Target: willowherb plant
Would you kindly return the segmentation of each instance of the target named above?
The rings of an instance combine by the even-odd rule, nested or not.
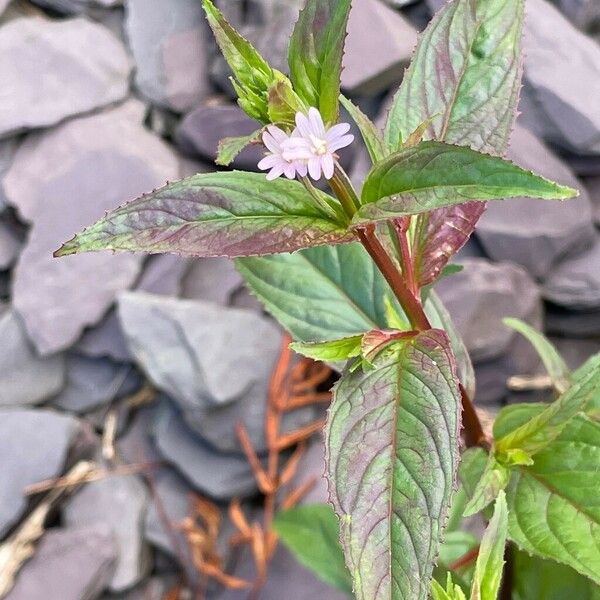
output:
[[[233,257],[251,289],[295,339],[294,350],[316,359],[347,363],[335,390],[326,428],[327,468],[331,502],[339,518],[341,542],[355,597],[361,600],[465,598],[462,587],[449,579],[445,588],[431,579],[457,486],[459,466],[462,485],[452,510],[489,514],[489,505],[495,502],[494,513],[479,549],[470,598],[493,599],[498,593],[506,537],[528,553],[563,563],[600,585],[600,513],[595,496],[600,482],[599,357],[572,374],[547,341],[520,323],[513,323],[541,352],[555,383],[557,398],[553,405],[514,405],[499,413],[491,438],[484,431],[472,403],[475,381],[469,357],[445,310],[431,288],[472,233],[487,201],[513,197],[564,199],[577,193],[503,160],[517,110],[521,76],[521,36],[524,0],[452,0],[437,14],[423,34],[381,132],[350,100],[340,95],[340,75],[350,0],[307,0],[289,45],[289,77],[274,69],[226,21],[210,0],[204,0],[205,11],[218,43],[234,74],[232,81],[243,110],[260,124],[255,134],[221,141],[218,163],[226,166],[246,144],[263,142],[267,153],[257,166],[268,173],[222,172],[194,176],[161,188],[115,210],[65,244],[56,256],[103,249]],[[358,194],[338,161],[338,153],[354,141],[347,124],[338,123],[340,102],[359,128],[373,163]],[[347,580],[330,573],[327,580],[348,591]],[[326,179],[330,193],[315,187],[312,181]]]

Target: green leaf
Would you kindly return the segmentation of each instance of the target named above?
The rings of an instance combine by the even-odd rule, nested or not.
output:
[[[341,94],[340,99],[342,104],[346,109],[358,127],[360,131],[368,152],[373,163],[380,161],[388,154],[383,139],[381,131],[376,126],[355,104]]]
[[[299,506],[276,514],[273,525],[276,532],[284,544],[294,555],[300,563],[312,572],[320,579],[352,596],[352,584],[350,575],[345,565],[342,550],[339,541],[339,526],[337,518],[329,505],[321,504]]]
[[[333,505],[340,519],[341,537],[347,564],[353,577],[356,600],[423,600],[428,597],[432,572],[451,498],[458,461],[458,435],[461,403],[449,341],[445,333],[439,330],[430,330],[396,343],[374,359],[374,369],[364,372],[345,373],[336,386],[326,428],[327,470]]]
[[[407,320],[387,283],[367,253],[358,242],[336,246],[312,248],[298,253],[238,259],[235,264],[251,290],[278,321],[297,340],[308,342],[338,339],[361,334],[374,329],[395,326],[388,323],[390,301],[399,318],[398,325]],[[468,353],[445,308],[435,293],[431,293],[424,308],[433,327],[447,330],[458,365],[459,376],[470,395],[474,395],[474,372]]]
[[[483,536],[476,564],[470,600],[496,600],[501,582],[504,559],[504,552],[507,535],[508,517],[507,505],[504,492],[501,490],[496,501],[493,516]]]
[[[481,511],[497,498],[501,491],[505,489],[510,479],[510,470],[504,465],[499,463],[496,459],[493,454],[489,454],[485,467],[477,482],[474,490],[464,510],[464,516],[471,516]],[[467,456],[463,456],[463,463],[471,459],[472,455],[468,453],[472,451],[467,451]],[[464,468],[468,470],[471,466],[467,464]]]
[[[363,186],[362,200],[364,204],[353,219],[355,223],[383,220],[412,215],[472,200],[480,201],[524,196],[548,199],[562,199],[577,195],[576,190],[556,184],[521,168],[508,161],[490,155],[482,154],[468,148],[430,141],[395,153],[374,166],[368,174]]]
[[[351,4],[351,0],[307,0],[305,7],[301,12],[291,37],[288,54],[291,78],[295,90],[307,105],[318,108],[326,124],[335,123],[338,119],[340,84],[344,43]]]
[[[210,26],[218,44],[237,81],[235,87],[240,99],[240,106],[252,117],[263,123],[269,123],[267,98],[266,94],[275,77],[274,71],[250,43],[237,32],[227,21],[221,12],[216,8],[211,0],[203,0],[203,6]]]
[[[522,73],[521,38],[524,9],[524,0],[455,0],[447,3],[434,17],[422,35],[410,66],[406,72],[389,114],[385,134],[386,143],[393,149],[400,149],[402,140],[406,140],[421,124],[438,115],[443,115],[432,120],[424,138],[460,145],[500,156],[506,151],[516,115]],[[469,202],[414,217],[416,234],[413,244],[416,257],[416,272],[419,283],[425,285],[434,281],[450,257],[468,240],[485,208],[483,203]]]
[[[123,251],[141,251],[153,253],[170,252],[191,256],[241,256],[293,251],[304,247],[351,241],[351,237],[344,227],[323,213],[311,196],[300,183],[282,178],[269,182],[263,174],[232,171],[198,175],[170,184],[114,210],[65,244],[56,252],[56,256],[107,249]]]
[[[598,586],[569,567],[549,560],[545,560],[522,551],[515,550],[513,556],[514,563],[513,576],[513,600],[600,600],[600,586]]]
[[[361,352],[362,335],[357,335],[330,341],[318,342],[296,342],[289,345],[296,352],[312,359],[324,361],[343,361],[349,358],[360,356]]]
[[[267,257],[245,258],[236,261],[236,266],[245,279],[251,290],[264,304],[267,309],[295,339],[307,342],[314,341],[333,340],[360,334],[378,327],[386,327],[385,297],[393,298],[393,293],[369,256],[358,242],[334,247],[320,247],[293,254],[281,254]],[[393,301],[400,315],[404,315],[397,302]]]
[[[248,135],[237,137],[228,137],[221,140],[218,145],[217,157],[215,161],[216,165],[226,166],[230,165],[237,156],[245,147],[254,142],[259,141],[262,132],[262,128]]]
[[[446,589],[444,589],[436,580],[432,580],[432,600],[466,600],[463,592],[459,585],[453,583],[451,574],[447,573]]]
[[[600,393],[600,371],[588,373],[586,377],[580,381],[575,383],[555,401],[530,420],[524,423],[502,436],[498,436],[500,430],[504,411],[510,411],[511,407],[504,408],[499,415],[494,426],[494,434],[496,438],[495,449],[498,454],[506,453],[514,448],[533,456],[549,444],[558,436],[569,421],[579,412],[584,410],[589,402]]]
[[[559,393],[565,392],[568,388],[570,384],[571,376],[570,370],[561,356],[553,344],[542,334],[526,323],[516,318],[504,318],[503,323],[507,326],[522,334],[534,347],[542,360],[547,371],[553,382],[554,386]]]
[[[596,373],[600,372],[600,353],[599,353],[589,358],[584,364],[575,371],[573,373],[571,378],[572,382],[579,382],[585,380],[590,373]],[[600,390],[589,401],[586,407],[586,413],[597,419],[600,417]]]
[[[600,486],[600,425],[580,413],[568,422],[558,437],[537,453],[533,466],[515,468],[506,491],[509,511],[509,537],[522,549],[543,558],[548,558],[570,566],[600,585],[600,505],[596,499]],[[539,414],[543,409],[536,405],[523,405],[512,417],[513,422]],[[505,418],[501,426],[506,428],[507,422]]]

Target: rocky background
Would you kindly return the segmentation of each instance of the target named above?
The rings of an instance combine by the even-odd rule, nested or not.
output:
[[[170,180],[212,169],[217,143],[221,137],[250,133],[256,127],[234,104],[225,63],[217,54],[197,0],[0,0],[0,433],[0,588],[8,600],[154,600],[163,599],[184,574],[192,587],[198,578],[178,523],[190,512],[190,495],[195,491],[220,502],[256,494],[255,482],[234,434],[234,423],[243,420],[257,449],[264,449],[262,426],[268,379],[279,352],[283,332],[264,313],[228,260],[100,254],[52,259],[53,249],[109,209]],[[512,200],[490,204],[473,239],[457,258],[467,267],[438,286],[477,364],[479,405],[495,411],[504,403],[539,398],[539,392],[518,392],[514,376],[533,376],[543,372],[530,346],[500,323],[503,316],[515,316],[547,331],[574,366],[600,349],[600,4],[590,0],[527,0],[525,76],[520,115],[509,156],[517,163],[582,191],[578,199],[563,203]],[[355,0],[345,58],[343,89],[380,123],[421,30],[441,0]],[[220,0],[216,3],[273,65],[283,68],[288,37],[302,0]],[[342,599],[278,550],[263,597],[272,600],[317,598]],[[26,487],[66,474],[80,460],[94,461],[95,468],[120,473],[91,482],[71,494],[61,488],[25,496]],[[355,181],[369,168],[366,152],[357,144],[343,155]],[[300,467],[302,474],[323,472],[321,440],[315,438]],[[261,153],[255,146],[240,154],[235,167],[254,170]],[[32,555],[19,540],[29,532],[35,540],[44,521],[46,529]],[[251,571],[250,558],[242,555],[228,561],[237,574]],[[215,588],[208,597],[229,600],[245,595]],[[314,411],[303,411],[288,426],[298,427],[314,419]],[[324,501],[325,489],[319,484],[308,500]],[[128,464],[154,467],[127,471]]]

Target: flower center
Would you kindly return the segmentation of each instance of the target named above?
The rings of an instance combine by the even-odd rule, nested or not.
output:
[[[327,142],[326,141],[315,136],[311,134],[310,138],[312,145],[311,151],[315,154],[321,156],[327,154],[328,150]]]

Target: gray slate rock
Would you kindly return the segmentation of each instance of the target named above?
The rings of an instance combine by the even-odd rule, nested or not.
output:
[[[548,334],[579,338],[595,338],[600,337],[600,310],[582,311],[574,311],[550,305],[546,308],[545,329]]]
[[[24,319],[29,334],[41,354],[52,353],[70,346],[81,334],[84,328],[99,321],[120,291],[129,287],[137,278],[142,260],[142,256],[131,254],[94,253],[55,259],[51,253],[84,227],[90,225],[107,211],[177,177],[179,165],[176,156],[166,144],[145,130],[141,124],[145,107],[134,100],[99,114],[70,121],[44,133],[30,135],[19,148],[4,182],[7,196],[25,220],[33,222],[28,241],[15,268],[14,279],[14,305]],[[73,211],[74,198],[78,209]]]
[[[517,334],[502,323],[503,318],[509,316],[515,317],[537,325],[541,324],[542,307],[539,289],[535,283],[521,267],[507,263],[494,264],[484,259],[463,259],[464,270],[440,280],[436,286],[436,290],[452,317],[475,363],[496,358],[506,353],[511,342]]]
[[[32,0],[35,4],[62,13],[71,15],[91,12],[93,14],[97,9],[116,7],[122,5],[123,0]]]
[[[215,258],[199,258],[194,260],[190,269],[183,280],[182,298],[208,301],[223,305],[228,305],[232,298],[233,293],[243,285],[243,279],[234,266],[233,260],[222,257]]]
[[[81,18],[59,21],[51,21],[34,17],[16,19],[5,24],[0,30],[0,79],[11,94],[4,100],[0,117],[0,138],[29,129],[53,125],[69,117],[90,111],[123,99],[128,91],[128,80],[131,67],[125,48],[109,31],[102,26]],[[60,77],[48,75],[60,73]]]
[[[178,127],[175,137],[176,143],[185,154],[197,156],[202,159],[213,163],[217,156],[218,143],[222,138],[248,135],[260,128],[260,124],[249,117],[235,104],[208,104],[197,108],[186,116]],[[257,170],[257,165],[266,152],[262,145],[249,145],[236,158],[232,164],[234,168],[245,170]]]
[[[600,352],[600,339],[584,339],[557,337],[552,337],[551,340],[569,367],[574,370],[581,366],[590,357]]]
[[[250,436],[258,448],[264,447],[263,426],[268,382],[280,349],[281,331],[271,320],[246,310],[221,307],[209,302],[181,300],[131,292],[119,297],[119,315],[131,350],[141,367],[157,387],[165,392],[177,402],[190,426],[212,444],[223,451],[236,451],[240,446],[232,428],[235,422],[242,421],[246,424]]]
[[[2,350],[0,354],[0,407],[33,405],[40,403],[58,393],[63,387],[65,383],[65,363],[63,355],[55,355],[44,358],[39,357],[35,352],[27,336],[21,320],[11,309],[5,312],[0,311],[0,340],[2,340]]]
[[[387,6],[379,0],[363,0],[354,3],[349,19],[342,74],[342,89],[355,94],[374,95],[383,91],[392,84],[400,82],[404,71],[404,67],[408,65],[417,41],[417,31],[400,13]]]
[[[93,600],[99,597],[111,579],[114,569],[117,551],[112,533],[105,525],[80,528],[58,528],[48,530],[41,539],[32,558],[26,562],[16,578],[15,585],[4,599],[11,600]]]
[[[163,600],[172,589],[176,587],[179,582],[179,578],[175,575],[157,576],[151,577],[133,589],[119,594],[105,594],[99,600]]]
[[[8,222],[0,217],[0,270],[5,270],[11,267],[17,258],[21,247],[21,238],[16,232],[14,228],[10,226]]]
[[[108,585],[112,591],[121,591],[137,584],[147,573],[149,566],[147,550],[143,540],[143,527],[148,501],[148,491],[137,475],[109,477],[98,481],[89,483],[68,500],[63,509],[63,519],[68,527],[81,527],[99,525],[109,527],[112,532],[118,548],[118,556],[115,571]]]
[[[69,450],[81,430],[77,420],[73,417],[46,410],[17,410],[5,409],[0,412],[0,455],[6,458],[0,472],[0,538],[19,519],[27,505],[27,500],[23,495],[24,488],[31,484],[60,475],[63,471]]]
[[[328,600],[347,600],[348,596],[343,592],[334,588],[319,580],[299,563],[283,545],[279,544],[275,553],[269,564],[269,576],[260,596],[261,600],[281,600],[283,596],[287,600],[305,600],[309,599]],[[236,576],[252,580],[255,572],[254,562],[249,552],[245,551],[234,572]],[[229,590],[225,590],[215,598],[219,600],[244,600],[247,596],[248,592]]]
[[[600,46],[581,32],[553,6],[544,0],[528,0],[524,40],[525,70],[525,86],[522,109],[522,123],[545,140],[564,148],[584,154],[600,154],[600,113],[592,99],[600,96]]]
[[[593,209],[593,218],[596,226],[600,228],[600,176],[585,179],[584,184],[587,191],[591,200]]]
[[[576,256],[567,258],[558,265],[544,283],[543,290],[543,297],[557,305],[577,310],[591,310],[600,309],[600,232],[595,245],[590,249]]]
[[[0,213],[6,207],[7,203],[3,185],[3,179],[11,164],[19,143],[19,138],[9,138],[5,140],[0,140]]]
[[[140,91],[153,102],[180,112],[188,111],[198,104],[210,91],[206,50],[209,32],[206,25],[201,3],[195,0],[127,0],[127,10],[126,29],[136,64],[135,82]]]
[[[2,14],[7,7],[11,0],[0,0],[0,15]]]
[[[133,360],[132,356],[127,346],[115,308],[111,308],[97,325],[86,330],[76,344],[77,351],[89,357],[107,357],[118,362],[129,362]],[[170,296],[179,296],[184,275],[190,267],[190,260],[180,256],[164,254],[150,256],[147,260],[135,288],[142,291]]]
[[[569,186],[582,189],[580,197],[561,202],[521,198],[510,199],[499,202],[490,202],[477,227],[477,236],[488,256],[497,261],[509,261],[522,265],[534,278],[543,280],[550,272],[553,266],[567,254],[579,251],[594,242],[591,205],[587,194],[568,167],[544,146],[537,138],[522,127],[517,126],[514,131],[508,157],[518,165]]]
[[[66,358],[66,385],[62,390],[52,401],[52,405],[63,410],[82,414],[109,403],[118,395],[131,369],[129,365],[118,364],[108,359],[97,358],[95,359],[71,353]]]
[[[168,402],[164,402],[154,431],[154,442],[160,454],[168,461],[199,491],[219,500],[227,500],[234,497],[250,495],[256,491],[256,486],[250,466],[243,455],[231,453],[220,453],[198,437],[187,425],[175,409]]]

